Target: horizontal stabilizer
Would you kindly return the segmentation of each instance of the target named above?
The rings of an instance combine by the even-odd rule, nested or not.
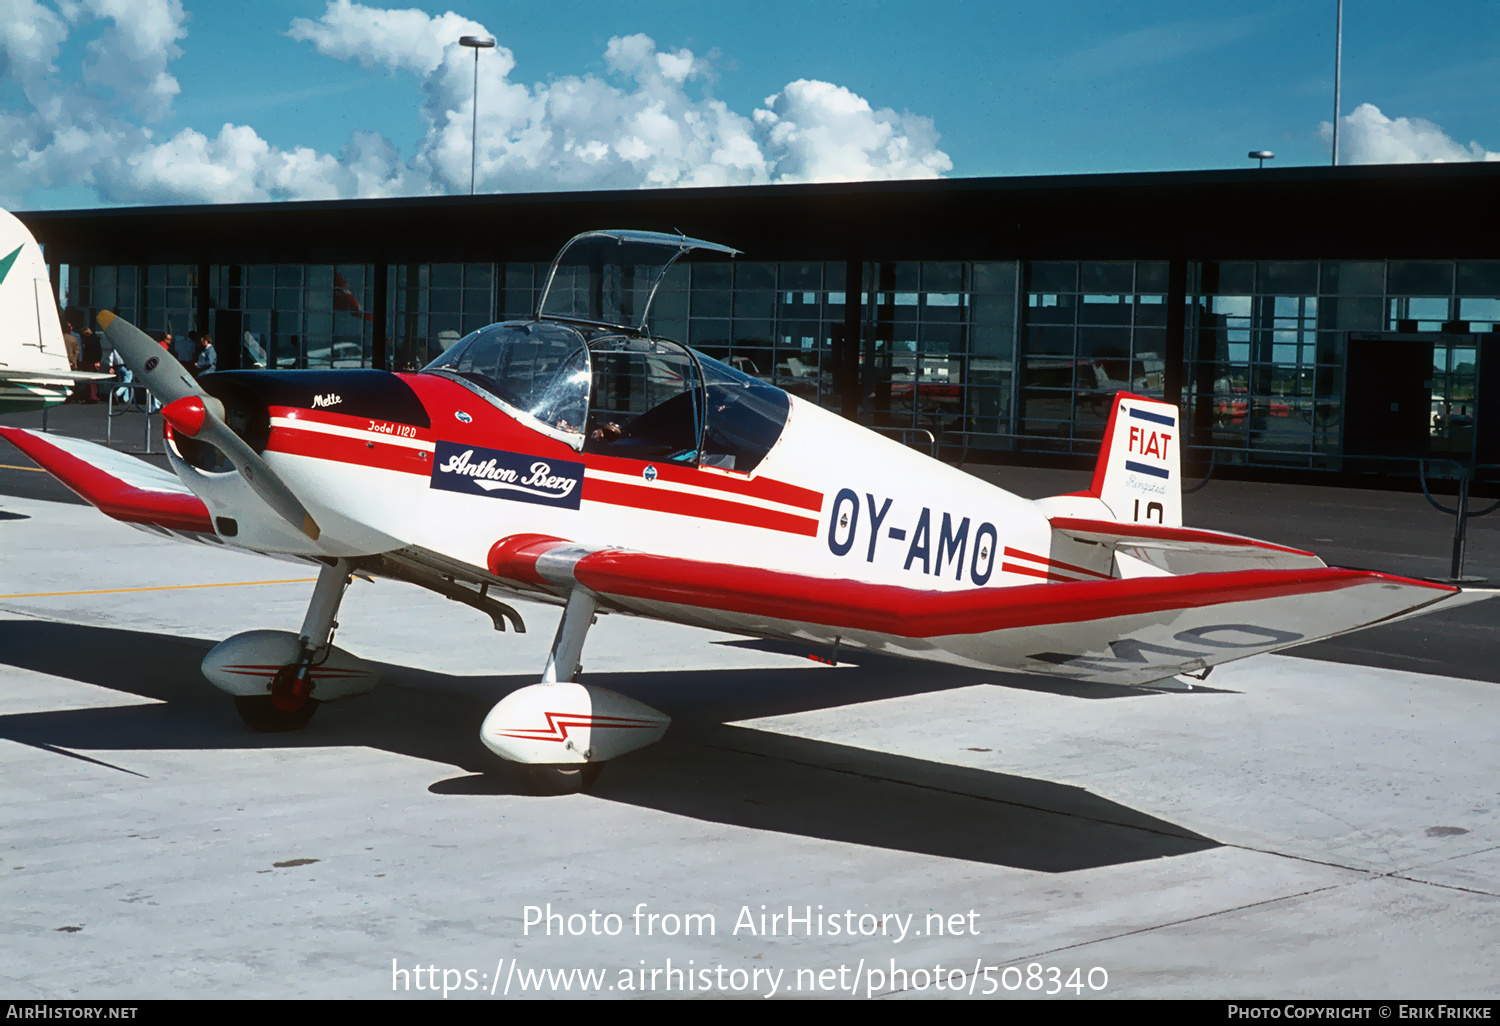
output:
[[[95,443],[11,427],[0,427],[0,434],[88,503],[116,520],[174,531],[211,535],[215,534],[207,506],[170,472]]]
[[[1128,559],[1116,561],[1116,576],[1138,576],[1127,568],[1139,561],[1166,573],[1181,574],[1253,569],[1306,569],[1324,567],[1325,563],[1313,553],[1229,533],[1209,530],[1058,516],[1049,520],[1053,532],[1072,542],[1103,546]]]
[[[62,384],[116,381],[116,376],[110,373],[73,371],[68,369],[56,370],[30,370],[16,369],[0,365],[0,380],[41,384]]]

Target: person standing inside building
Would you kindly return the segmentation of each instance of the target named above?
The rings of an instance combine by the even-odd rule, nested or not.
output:
[[[65,348],[70,369],[76,371],[80,369],[81,349],[81,339],[71,321],[65,325],[64,340]],[[69,403],[80,401],[82,397],[82,386],[75,386],[63,402]]]
[[[80,340],[80,363],[77,369],[84,371],[98,371],[102,358],[102,345],[96,332],[90,327],[85,327]],[[78,401],[86,403],[99,403],[98,388],[96,383],[90,383],[87,387],[87,398],[83,398],[82,389]]]
[[[81,345],[81,339],[75,328],[74,324],[70,321],[65,325],[64,342],[70,368],[75,371],[80,369],[79,365]]]
[[[198,351],[195,363],[195,377],[216,371],[217,355],[213,345],[212,337],[204,333],[200,338]]]

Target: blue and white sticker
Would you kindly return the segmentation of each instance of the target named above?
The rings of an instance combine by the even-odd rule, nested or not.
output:
[[[644,469],[642,473],[643,479],[649,483],[656,481],[658,474],[657,469],[652,465],[648,464]]]
[[[430,485],[434,488],[577,510],[580,506],[584,464],[545,458],[531,455],[437,441]]]
[[[463,423],[467,424],[472,422],[472,416],[464,411],[460,410],[455,412],[456,419]]]

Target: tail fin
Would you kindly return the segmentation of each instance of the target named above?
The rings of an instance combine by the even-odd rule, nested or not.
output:
[[[70,367],[59,321],[57,305],[39,246],[24,225],[8,212],[0,211],[0,370],[28,372],[47,371],[70,372]]]
[[[1174,405],[1122,392],[1117,392],[1088,494],[1102,502],[1118,522],[1182,526],[1179,411]]]

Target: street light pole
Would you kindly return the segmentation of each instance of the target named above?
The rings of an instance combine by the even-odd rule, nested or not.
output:
[[[1338,142],[1340,105],[1342,30],[1342,16],[1343,0],[1337,0],[1336,7],[1336,42],[1334,96],[1334,111],[1332,135],[1332,166],[1338,166],[1339,151]]]
[[[461,46],[474,48],[474,76],[473,115],[471,129],[471,196],[475,195],[475,188],[477,161],[477,79],[479,51],[485,48],[493,48],[496,44],[495,38],[486,36],[464,35],[459,41]]]

